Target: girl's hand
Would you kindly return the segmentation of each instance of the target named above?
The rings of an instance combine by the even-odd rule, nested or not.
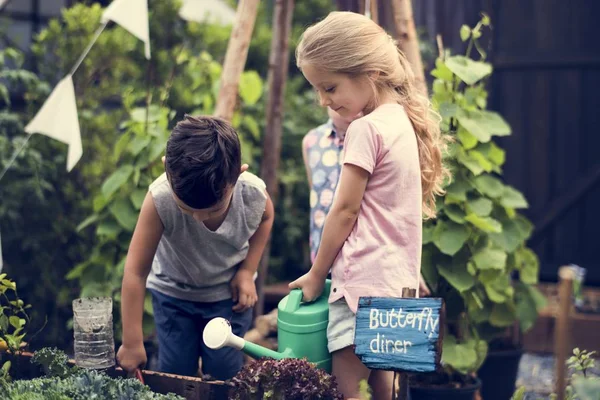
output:
[[[324,289],[325,279],[320,277],[315,273],[310,271],[288,285],[290,289],[301,289],[303,293],[303,300],[308,302],[316,300],[320,296]]]

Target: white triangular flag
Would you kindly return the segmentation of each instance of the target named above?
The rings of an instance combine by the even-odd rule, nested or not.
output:
[[[236,15],[236,10],[230,6],[223,0],[184,0],[179,11],[179,16],[186,21],[191,21],[201,23],[212,23],[224,25],[233,25]]]
[[[145,57],[150,60],[150,43],[148,13],[148,0],[113,0],[111,4],[107,7],[102,16],[102,24],[110,20],[120,25],[132,34],[145,43]]]
[[[25,131],[30,134],[38,133],[52,138],[68,144],[67,171],[71,171],[82,155],[82,146],[74,88],[71,74],[68,75],[59,82],[33,119],[25,128]]]

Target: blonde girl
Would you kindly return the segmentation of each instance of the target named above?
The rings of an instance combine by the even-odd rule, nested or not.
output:
[[[325,279],[331,268],[332,280],[328,333],[328,347],[333,359],[333,373],[345,398],[359,398],[359,382],[364,379],[369,381],[375,399],[391,399],[393,373],[366,368],[354,354],[353,348],[355,315],[360,296],[401,297],[402,287],[419,288],[422,234],[422,218],[435,218],[435,196],[443,193],[442,183],[448,172],[441,161],[446,139],[440,134],[439,119],[430,109],[428,100],[417,91],[410,66],[390,36],[379,26],[363,15],[347,12],[334,12],[305,31],[296,52],[297,64],[305,77],[318,93],[321,105],[332,109],[343,117],[350,118],[362,112],[364,116],[351,123],[346,134],[342,172],[331,210],[327,216],[318,253],[309,272],[290,284],[290,288],[301,288],[306,301],[314,300],[323,290]]]

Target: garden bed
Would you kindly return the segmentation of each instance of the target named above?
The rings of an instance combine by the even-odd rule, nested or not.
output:
[[[219,400],[226,399],[228,391],[230,387],[221,381],[207,381],[194,377],[189,377],[144,370],[142,376],[146,385],[155,393],[164,394],[172,393],[183,397],[189,400]],[[23,352],[15,364],[13,373],[17,379],[30,379],[39,377],[43,375],[39,367],[31,363],[33,353]],[[105,371],[107,375],[113,378],[126,377],[126,373],[120,368],[112,368]],[[75,364],[71,360],[69,364]]]
[[[529,352],[538,353],[554,353],[554,337],[556,318],[558,307],[558,285],[550,283],[539,284],[539,288],[546,298],[548,302],[547,306],[542,310],[533,328],[525,334],[523,339],[524,349]],[[570,342],[568,346],[570,348],[576,347],[600,353],[600,342],[598,339],[598,332],[600,332],[600,313],[587,313],[579,312],[573,307],[570,315],[569,332]],[[600,289],[594,288],[583,288],[583,294],[587,304],[600,304]]]

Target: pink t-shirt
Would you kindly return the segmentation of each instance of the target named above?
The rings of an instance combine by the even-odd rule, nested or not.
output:
[[[370,174],[356,223],[337,256],[332,267],[332,290],[329,299],[330,303],[344,297],[352,310],[356,313],[359,296],[401,297],[403,287],[418,289],[420,270],[422,238],[422,200],[421,177],[416,135],[404,108],[398,104],[383,104],[369,114],[351,123],[347,131],[345,142],[344,164],[352,164],[364,169]]]

